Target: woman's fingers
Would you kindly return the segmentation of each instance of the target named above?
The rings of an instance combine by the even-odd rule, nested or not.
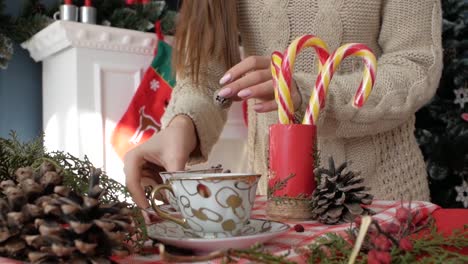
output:
[[[271,79],[271,72],[269,69],[269,65],[270,61],[268,57],[256,56],[252,56],[247,58],[231,68],[220,80],[220,84],[225,86],[218,94],[220,96],[226,98],[230,98],[234,100],[239,100],[238,93],[242,90],[249,87],[260,84]]]
[[[262,83],[258,84],[242,90],[236,95],[243,100],[253,98],[263,100],[270,100],[274,99],[273,80],[269,80]]]
[[[253,110],[259,113],[263,113],[270,112],[278,109],[277,104],[275,100],[270,100],[268,101],[260,102],[252,106]]]
[[[220,85],[224,85],[230,83],[235,80],[252,71],[263,69],[269,69],[270,61],[269,57],[259,56],[250,56],[240,62],[227,71],[224,76],[220,80]]]
[[[256,91],[249,88],[256,86],[264,83],[271,80],[271,73],[267,70],[258,70],[248,74],[237,80],[229,84],[225,89],[229,89],[230,94],[231,98],[235,100],[240,98],[235,97],[240,97],[239,93],[245,97],[249,92],[252,93]],[[271,84],[270,91],[273,95],[273,87]],[[246,98],[241,98],[242,100]],[[267,91],[263,91],[263,93],[265,92]],[[220,93],[221,93],[224,89]]]
[[[135,149],[130,151],[125,155],[124,162],[125,166],[124,167],[124,172],[126,176],[126,186],[132,196],[133,200],[137,205],[138,207],[142,208],[146,208],[150,205],[145,195],[145,193],[140,183],[141,181],[141,170],[143,165],[145,161],[141,155],[139,155],[138,150]]]
[[[234,100],[239,100],[241,99],[238,94],[243,91],[254,86],[259,85],[270,80],[271,80],[271,73],[267,70],[257,70],[246,75],[230,83],[217,94],[220,96],[226,98],[230,98]],[[246,93],[250,92],[246,90],[242,95],[246,96]],[[273,94],[273,87],[271,84],[271,91]]]

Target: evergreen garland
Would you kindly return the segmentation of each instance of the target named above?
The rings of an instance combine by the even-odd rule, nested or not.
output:
[[[7,180],[11,180],[15,181],[14,173],[18,168],[32,165],[39,166],[45,160],[53,163],[64,169],[64,182],[74,190],[80,193],[85,193],[88,189],[89,179],[93,166],[87,157],[80,159],[68,153],[58,151],[48,152],[43,146],[43,135],[29,142],[23,143],[18,139],[16,133],[11,132],[9,139],[0,138],[0,182]],[[102,198],[103,201],[109,203],[125,200],[130,200],[130,195],[125,187],[103,173],[100,177],[100,183],[102,188],[108,190]]]
[[[175,30],[175,22],[176,12],[168,9],[165,1],[159,0],[155,0],[145,4],[126,5],[124,0],[108,0],[104,1],[95,1],[94,5],[98,12],[97,24],[146,32],[154,32],[154,24],[157,20],[161,20],[161,24],[162,32],[167,35],[172,35]],[[51,16],[60,8],[58,4],[48,9],[44,5],[41,0],[25,0],[21,13],[16,19],[10,16],[5,14],[5,0],[0,0],[0,69],[5,69],[13,54],[12,42],[21,43],[27,40],[54,21]],[[73,3],[78,6],[83,6],[85,1],[79,0]]]
[[[468,33],[467,24],[468,0],[443,0],[442,4],[443,12],[443,32],[444,68],[439,88],[431,103],[417,113],[416,130],[416,135],[426,161],[431,193],[432,202],[445,207],[466,207],[467,202],[463,204],[460,198],[468,199],[467,194],[460,193],[455,187],[462,188],[463,182],[468,181],[468,122],[462,119],[462,114],[468,112],[468,103],[463,106],[455,103],[455,90],[468,89]]]

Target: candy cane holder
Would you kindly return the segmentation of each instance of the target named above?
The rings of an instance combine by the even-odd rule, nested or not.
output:
[[[276,51],[272,54],[271,69],[275,91],[275,99],[278,105],[278,115],[279,123],[269,127],[269,165],[267,214],[274,219],[288,219],[303,220],[311,218],[310,203],[317,184],[313,171],[318,158],[317,153],[317,122],[319,112],[324,106],[328,88],[334,73],[342,61],[348,56],[358,56],[363,58],[364,64],[363,78],[357,90],[353,103],[353,107],[360,108],[365,103],[374,85],[376,69],[376,59],[368,47],[362,44],[346,44],[339,48],[330,55],[326,44],[318,38],[312,35],[305,35],[293,41],[286,51],[282,53]],[[314,49],[318,58],[318,64],[319,72],[308,104],[303,122],[298,125],[294,119],[294,107],[291,95],[292,74],[296,57],[302,49],[310,46]]]

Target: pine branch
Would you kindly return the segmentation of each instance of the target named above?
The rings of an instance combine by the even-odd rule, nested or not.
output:
[[[290,174],[289,176],[282,180],[278,180],[271,188],[269,188],[268,192],[268,196],[269,198],[274,197],[274,193],[286,187],[288,181],[296,175],[294,174]]]
[[[42,14],[35,14],[28,17],[21,17],[16,20],[14,28],[15,33],[10,36],[16,43],[21,43],[29,39],[38,32],[54,21],[50,18]]]
[[[64,169],[64,182],[78,192],[83,193],[87,193],[89,182],[89,177],[94,166],[86,156],[82,159],[75,157],[71,154],[59,151],[47,152],[43,146],[43,135],[29,142],[23,143],[19,140],[15,132],[11,132],[9,139],[0,138],[0,181],[14,179],[13,175],[17,168],[28,166],[41,164],[44,159],[48,159],[57,164]],[[107,190],[106,194],[102,197],[103,201],[110,203],[122,200],[127,200],[131,197],[125,186],[122,185],[103,173],[100,177],[100,184],[102,188]]]

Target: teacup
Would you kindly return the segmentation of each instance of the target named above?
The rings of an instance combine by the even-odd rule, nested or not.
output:
[[[222,166],[218,165],[219,166],[213,166],[212,168],[208,169],[196,170],[180,171],[166,172],[168,171],[162,172],[159,173],[159,174],[164,184],[168,184],[169,179],[178,175],[184,175],[188,173],[193,174],[202,174],[215,173],[219,173],[223,172],[223,170]],[[179,211],[179,208],[177,204],[177,200],[171,191],[163,190],[161,192],[165,200],[174,210]]]
[[[156,213],[162,218],[176,223],[187,229],[189,229],[195,234],[201,237],[219,237],[221,233],[224,236],[236,236],[247,223],[250,218],[251,211],[254,203],[256,193],[257,185],[260,175],[249,173],[210,173],[206,174],[194,173],[181,173],[168,179],[168,184],[156,186],[151,195],[151,204]],[[172,192],[177,201],[177,205],[180,209],[180,217],[162,210],[156,203],[156,198],[163,189]]]

